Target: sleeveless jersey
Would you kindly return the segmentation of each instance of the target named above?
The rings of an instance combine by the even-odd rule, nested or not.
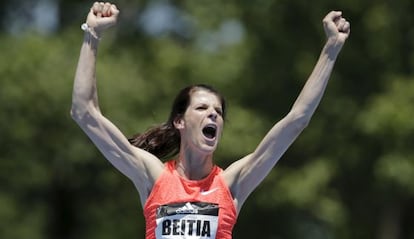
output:
[[[185,179],[179,175],[175,169],[175,161],[166,162],[164,171],[155,183],[153,188],[144,206],[144,214],[146,222],[146,239],[232,239],[232,231],[237,219],[236,211],[230,191],[220,175],[222,169],[215,165],[210,174],[204,179],[195,181]]]

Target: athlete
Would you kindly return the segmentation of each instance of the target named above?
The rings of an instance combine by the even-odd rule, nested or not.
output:
[[[71,114],[73,118],[103,154],[114,166],[134,183],[139,194],[146,221],[146,239],[175,238],[211,238],[228,239],[232,238],[232,230],[242,206],[246,199],[271,170],[292,143],[308,124],[322,97],[338,55],[350,33],[350,25],[340,11],[332,11],[322,20],[327,39],[316,65],[288,114],[273,126],[254,151],[233,163],[224,170],[215,165],[213,156],[222,133],[226,107],[223,97],[211,87],[204,85],[192,85],[180,91],[174,102],[170,116],[167,122],[129,139],[123,135],[117,127],[101,114],[98,103],[95,70],[98,45],[103,31],[116,24],[119,12],[116,6],[110,3],[96,2],[90,9],[86,22],[82,27],[85,32],[74,83]],[[164,164],[161,159],[170,158]]]

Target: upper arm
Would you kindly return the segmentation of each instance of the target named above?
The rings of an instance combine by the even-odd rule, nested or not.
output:
[[[249,195],[264,179],[293,142],[304,128],[306,124],[301,118],[293,112],[291,112],[276,124],[271,129],[257,147],[254,152],[233,163],[223,173],[224,179],[229,187],[234,199],[236,203],[236,207],[240,209],[242,205]]]
[[[72,108],[71,113],[72,117],[89,137],[108,161],[122,173],[133,181],[139,192],[141,198],[141,202],[144,203],[155,181],[161,173],[163,169],[163,164],[158,158],[146,151],[138,148],[131,145],[127,139],[116,126],[107,119],[94,107],[90,107],[87,111],[83,111],[82,115],[78,114],[74,108]]]

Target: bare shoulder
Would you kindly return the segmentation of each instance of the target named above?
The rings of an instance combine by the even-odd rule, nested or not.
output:
[[[233,198],[233,202],[238,212],[239,212],[242,206],[248,195],[243,189],[244,185],[243,175],[244,175],[247,168],[246,166],[250,160],[251,154],[250,154],[238,160],[233,163],[227,168],[222,172],[222,177],[224,181],[228,187]]]
[[[143,207],[154,186],[157,180],[163,172],[165,167],[163,162],[158,158],[154,155],[144,150],[131,145],[131,152],[130,158],[130,159],[125,160],[131,162],[131,166],[133,167],[129,167],[129,170],[133,170],[135,172],[130,172],[130,178],[139,193],[142,205]]]
[[[246,170],[246,166],[250,160],[251,156],[251,154],[248,155],[234,162],[227,168],[222,172],[222,175],[223,179],[231,191],[234,197],[236,195],[238,191],[238,187],[240,187],[240,183],[242,182],[241,178],[245,172]]]
[[[135,166],[138,175],[144,175],[141,173],[146,172],[145,176],[147,181],[150,183],[150,187],[152,188],[152,186],[161,174],[163,171],[165,166],[164,164],[159,158],[152,154],[144,150],[131,145],[131,149],[133,156],[132,156]]]

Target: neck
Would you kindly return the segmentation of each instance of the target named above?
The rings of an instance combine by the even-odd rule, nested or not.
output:
[[[190,180],[200,180],[208,176],[213,168],[214,167],[212,154],[203,154],[188,150],[181,149],[179,155],[178,159],[177,157],[176,169],[179,174],[183,177]]]

